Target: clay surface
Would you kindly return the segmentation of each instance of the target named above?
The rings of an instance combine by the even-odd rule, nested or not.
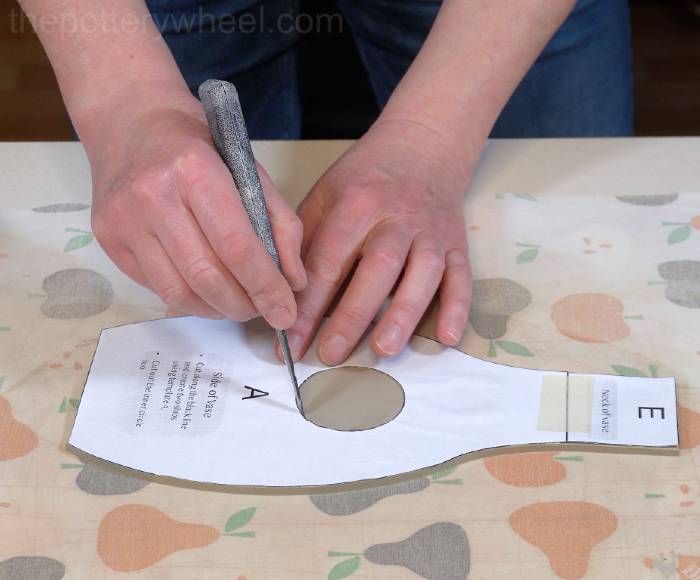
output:
[[[403,407],[405,399],[403,388],[394,378],[380,371],[366,367],[342,367],[325,370],[311,375],[301,386],[301,397],[306,417],[310,421],[319,426],[342,431],[353,431],[371,429],[384,424],[396,417]]]

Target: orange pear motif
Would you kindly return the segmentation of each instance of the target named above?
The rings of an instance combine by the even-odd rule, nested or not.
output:
[[[510,515],[509,522],[513,530],[526,541],[542,550],[546,555],[554,572],[559,576],[568,580],[581,578],[587,573],[590,554],[595,546],[614,532],[617,527],[617,518],[613,512],[598,504],[575,501],[561,501],[537,503],[528,505],[517,510]]]
[[[0,460],[9,460],[21,457],[32,451],[38,444],[38,437],[28,426],[15,419],[13,415],[11,406],[8,400],[0,395]]]
[[[538,487],[556,484],[566,478],[566,468],[559,462],[553,459],[559,452],[529,452],[488,457],[484,459],[484,466],[493,477],[509,485],[521,487]]]
[[[575,294],[563,298],[555,303],[552,308],[551,317],[557,328],[563,335],[578,341],[590,343],[606,343],[621,340],[630,335],[630,330],[623,317],[624,308],[622,302],[613,296],[602,294]]]
[[[202,547],[213,542],[220,536],[220,532],[211,526],[178,522],[156,508],[144,505],[128,504],[114,509],[106,514],[99,527],[97,549],[99,556],[106,565],[116,571],[127,572],[141,570],[180,550]]]

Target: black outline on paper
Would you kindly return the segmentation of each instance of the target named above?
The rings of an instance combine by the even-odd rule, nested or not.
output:
[[[679,445],[660,446],[636,445],[579,441],[568,441],[568,428],[565,442],[529,443],[515,444],[478,449],[460,454],[434,465],[386,476],[328,484],[313,484],[282,486],[262,485],[229,484],[191,480],[139,470],[91,454],[66,442],[66,449],[71,450],[79,458],[86,457],[106,468],[119,468],[131,475],[135,473],[140,474],[150,481],[169,484],[187,488],[249,494],[279,492],[284,491],[305,494],[310,490],[316,493],[330,492],[337,493],[337,487],[348,486],[361,488],[387,484],[404,479],[413,479],[473,457],[480,458],[493,455],[504,454],[504,450],[509,450],[513,453],[524,447],[529,451],[539,449],[550,449],[554,446],[560,449],[619,453],[621,449],[629,452],[642,451],[646,454],[663,455],[680,455]],[[105,328],[100,331],[95,350],[80,395],[81,401],[88,381],[103,332],[117,328],[176,318],[191,318],[191,316],[177,316],[175,317],[163,317],[130,323],[125,323]],[[493,365],[544,372],[565,373],[567,377],[567,422],[568,420],[568,379],[569,371],[560,371],[548,369],[534,369],[481,359],[455,348],[462,355]],[[676,403],[676,431],[678,435],[678,410],[677,385],[675,377],[653,377],[657,378],[671,378],[674,382],[674,395]],[[444,348],[451,348],[430,337],[417,333],[414,335],[435,343]],[[80,410],[80,403],[71,428],[71,434]],[[597,376],[603,374],[592,372],[577,374]]]

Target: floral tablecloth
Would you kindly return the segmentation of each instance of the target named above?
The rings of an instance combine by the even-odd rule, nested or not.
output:
[[[82,461],[66,450],[66,442],[100,329],[165,315],[164,308],[152,294],[130,281],[111,264],[90,233],[90,172],[78,144],[0,144],[0,579],[118,578],[250,579],[373,578],[597,578],[614,579],[700,578],[700,192],[700,139],[669,140],[507,141],[490,143],[465,203],[475,281],[471,328],[460,346],[465,353],[525,367],[678,378],[680,455],[582,452],[562,449],[467,459],[456,467],[382,487],[312,495],[208,491],[158,483]],[[342,142],[256,143],[256,153],[294,202],[348,144]],[[419,332],[430,335],[433,324],[429,316]]]

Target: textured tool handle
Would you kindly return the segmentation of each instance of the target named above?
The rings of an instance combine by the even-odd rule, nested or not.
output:
[[[250,221],[257,235],[280,271],[281,265],[274,239],[261,183],[249,139],[237,90],[231,83],[218,80],[208,80],[199,87],[199,95],[205,111],[212,139],[221,156],[231,173]],[[277,330],[276,332],[285,363],[295,392],[296,404],[303,417],[304,412],[292,357],[285,331]]]
[[[205,111],[213,141],[231,173],[250,221],[259,237],[278,268],[281,269],[280,260],[274,241],[271,225],[262,187],[249,139],[237,90],[233,84],[218,80],[208,80],[199,87],[199,95]]]

